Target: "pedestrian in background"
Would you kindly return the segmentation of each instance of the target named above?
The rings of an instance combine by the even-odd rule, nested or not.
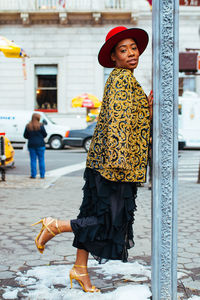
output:
[[[34,179],[35,177],[36,179],[37,171],[37,159],[38,157],[39,166],[40,178],[45,178],[45,160],[44,156],[45,152],[45,144],[44,139],[47,135],[46,131],[43,124],[41,123],[40,122],[40,114],[36,113],[35,112],[32,116],[32,120],[27,124],[24,133],[24,138],[29,140],[28,141],[28,149],[30,157],[30,162],[31,174],[30,178]]]
[[[103,67],[114,68],[106,82],[101,109],[98,120],[87,157],[86,168],[84,174],[85,184],[83,188],[83,199],[77,219],[71,220],[59,220],[48,217],[34,224],[42,223],[42,228],[35,240],[38,250],[43,253],[46,243],[57,234],[64,232],[73,232],[75,236],[73,246],[77,248],[77,254],[75,263],[70,273],[71,287],[73,279],[77,280],[85,292],[99,292],[96,287],[91,285],[87,267],[89,252],[99,263],[103,263],[110,259],[127,261],[129,249],[134,246],[132,225],[134,221],[134,214],[136,207],[137,185],[146,181],[146,172],[148,157],[148,151],[150,131],[150,123],[152,116],[152,93],[147,97],[142,88],[133,75],[133,71],[138,65],[139,57],[145,49],[148,43],[148,35],[144,30],[137,28],[128,29],[122,25],[113,29],[107,34],[106,41],[100,50],[98,58],[100,63]]]

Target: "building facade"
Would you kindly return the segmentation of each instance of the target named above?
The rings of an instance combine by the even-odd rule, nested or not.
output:
[[[144,29],[149,33],[150,42],[146,51],[141,56],[139,65],[134,74],[148,95],[151,89],[152,81],[152,51],[151,38],[152,32],[151,19],[152,15],[149,3],[145,0],[55,0],[0,0],[0,35],[4,36],[22,47],[30,57],[26,59],[26,79],[24,78],[21,59],[7,58],[0,54],[0,101],[1,109],[30,110],[40,110],[58,115],[65,114],[85,114],[84,110],[71,107],[71,99],[82,93],[91,93],[102,99],[104,84],[110,70],[100,66],[97,59],[98,53],[108,31],[115,26],[122,25],[129,27],[139,27]],[[180,7],[180,47],[183,51],[187,48],[199,48],[199,29],[200,11],[199,7]],[[188,83],[200,94],[199,76],[180,74],[183,77],[190,77],[182,80]]]

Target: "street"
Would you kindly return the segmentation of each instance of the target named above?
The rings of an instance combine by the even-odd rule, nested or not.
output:
[[[34,239],[39,230],[40,226],[32,227],[30,225],[46,215],[63,219],[76,218],[81,201],[82,194],[84,162],[87,154],[81,149],[67,149],[59,151],[46,150],[46,164],[47,174],[54,174],[54,176],[47,176],[44,181],[39,179],[33,180],[29,179],[29,155],[21,150],[16,150],[15,160],[16,168],[7,170],[6,177],[6,182],[0,182],[0,201],[1,205],[0,218],[0,228],[1,232],[0,241],[1,252],[0,257],[0,299],[76,299],[84,294],[76,287],[75,291],[80,293],[70,296],[69,281],[64,279],[64,283],[59,286],[59,282],[53,284],[53,288],[57,293],[57,297],[51,298],[52,288],[46,291],[47,297],[38,293],[40,288],[32,283],[32,287],[30,288],[30,277],[37,281],[39,280],[37,271],[39,266],[45,271],[48,265],[50,273],[54,268],[69,268],[73,262],[76,249],[72,247],[73,233],[61,235],[49,242],[43,255],[36,250]],[[179,220],[178,229],[178,291],[179,299],[188,299],[195,295],[200,296],[200,240],[199,207],[200,185],[197,184],[198,166],[200,158],[200,151],[179,151],[179,205],[178,216]],[[148,188],[148,183],[138,189],[137,208],[134,225],[135,247],[129,251],[129,262],[139,264],[139,268],[123,275],[123,266],[119,265],[119,273],[110,275],[110,279],[105,280],[97,271],[99,267],[95,264],[93,259],[90,260],[91,274],[94,284],[102,289],[103,299],[117,299],[106,296],[112,291],[125,285],[123,277],[133,286],[138,284],[146,286],[150,289],[150,276],[149,272],[151,259],[151,192]],[[15,292],[15,298],[6,298],[5,292]],[[21,281],[22,277],[28,279],[29,285]],[[32,288],[36,292],[33,297],[30,293]],[[78,166],[75,171],[69,167]],[[58,172],[62,168],[63,177]],[[139,271],[143,268],[143,273]],[[128,263],[125,268],[129,267]]]
[[[87,154],[83,148],[69,148],[71,149],[56,150],[58,151],[47,149],[45,153],[46,167],[46,171],[56,170],[65,166],[69,166],[85,162]],[[178,175],[179,181],[190,181],[191,179],[196,177],[197,181],[200,156],[200,150],[183,150],[179,152],[179,164]],[[7,175],[21,175],[30,176],[30,168],[29,166],[30,162],[28,150],[24,152],[22,149],[15,149],[15,168],[7,168]],[[77,176],[82,174],[81,170],[71,174]]]
[[[51,150],[47,149],[45,153],[46,167],[46,171],[54,170],[55,169],[70,165],[76,164],[81,162],[85,162],[87,154],[83,148],[78,148],[76,149],[72,149],[56,150]],[[25,151],[25,152],[21,149],[15,149],[15,167],[14,169],[10,169],[10,167],[7,171],[7,174],[18,175],[30,175],[29,165],[30,163],[29,155],[28,151]]]

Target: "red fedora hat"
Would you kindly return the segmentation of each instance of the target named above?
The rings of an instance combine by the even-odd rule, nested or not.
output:
[[[133,28],[127,29],[127,28],[123,26],[119,26],[110,30],[107,35],[106,38],[104,45],[101,48],[98,55],[98,59],[100,64],[105,67],[111,68],[115,67],[114,63],[111,59],[111,51],[115,45],[119,42],[124,39],[131,38],[136,42],[140,55],[143,53],[147,46],[149,38],[147,32],[142,29],[138,28]]]

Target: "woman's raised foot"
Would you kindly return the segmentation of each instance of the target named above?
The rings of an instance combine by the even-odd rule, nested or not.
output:
[[[33,224],[32,225],[32,226],[42,223],[42,227],[39,233],[35,239],[35,242],[36,246],[40,253],[44,253],[43,252],[45,248],[45,244],[56,235],[60,233],[61,233],[61,231],[58,225],[58,220],[50,217],[47,217]]]

